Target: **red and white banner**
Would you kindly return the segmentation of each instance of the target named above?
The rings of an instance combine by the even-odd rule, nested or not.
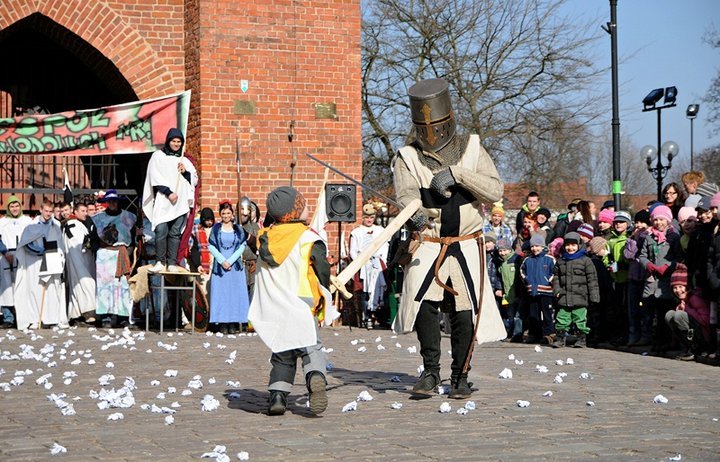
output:
[[[160,98],[140,101],[88,110],[69,111],[55,114],[26,116],[0,119],[0,154],[65,155],[80,156],[97,155],[150,153],[163,146],[169,128],[177,128],[186,133],[191,91],[184,92]]]

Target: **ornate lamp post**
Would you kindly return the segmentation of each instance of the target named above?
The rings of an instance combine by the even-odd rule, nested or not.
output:
[[[678,145],[673,141],[666,141],[661,147],[659,152],[655,146],[649,145],[644,146],[641,150],[641,154],[646,160],[648,170],[657,181],[658,201],[662,202],[663,198],[661,197],[663,180],[667,174],[672,165],[672,159],[677,156],[679,149]],[[667,164],[663,164],[662,158],[663,156],[667,158]],[[653,167],[653,161],[657,153],[657,158],[656,165]]]

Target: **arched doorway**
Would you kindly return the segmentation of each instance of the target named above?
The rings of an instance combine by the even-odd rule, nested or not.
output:
[[[0,31],[0,91],[6,93],[5,100],[12,103],[0,106],[0,117],[10,117],[34,113],[52,113],[80,109],[88,109],[138,100],[132,87],[112,61],[76,34],[41,13],[34,13]],[[73,191],[80,193],[112,188],[118,189],[131,196],[141,189],[148,157],[139,155],[80,157],[0,155],[0,190],[4,193],[21,191],[26,208],[34,206],[43,196],[58,200],[63,197],[58,194],[64,183],[63,167],[67,171]]]

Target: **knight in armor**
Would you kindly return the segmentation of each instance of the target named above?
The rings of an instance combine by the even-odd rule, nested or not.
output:
[[[502,198],[503,186],[493,162],[480,143],[479,135],[456,134],[456,121],[451,105],[448,83],[440,78],[418,82],[408,90],[412,120],[416,132],[415,141],[400,149],[393,161],[394,182],[398,202],[404,205],[419,197],[423,205],[407,223],[412,232],[412,259],[406,267],[401,300],[394,326],[396,332],[406,333],[415,329],[420,344],[424,370],[413,389],[414,394],[431,395],[440,381],[441,336],[439,319],[441,306],[448,311],[451,325],[451,398],[464,399],[472,394],[467,378],[470,351],[474,330],[474,313],[481,313],[484,319],[492,315],[492,322],[480,322],[478,334],[498,340],[505,337],[505,331],[497,309],[485,269],[484,258],[482,203],[494,203]]]

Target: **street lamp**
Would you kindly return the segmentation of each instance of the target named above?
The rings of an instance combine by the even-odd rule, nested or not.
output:
[[[662,109],[670,108],[676,106],[677,88],[673,86],[670,87],[654,89],[643,99],[643,112],[653,111],[657,111],[657,149],[653,146],[646,146],[641,149],[641,154],[645,156],[649,171],[657,181],[657,193],[658,201],[662,201],[662,181],[671,167],[672,158],[676,156],[679,150],[677,143],[669,141],[661,145],[661,113]],[[666,155],[668,159],[667,165],[663,165],[662,160],[662,155]],[[655,167],[652,167],[652,159],[657,153],[657,159]],[[657,106],[658,102],[664,97],[663,106]]]
[[[691,159],[691,170],[694,170],[694,164],[693,159],[694,155],[693,138],[693,124],[694,120],[697,116],[699,111],[699,104],[689,104],[686,111],[686,116],[690,121],[690,128],[691,126],[690,135],[690,139],[691,145],[690,143],[691,153],[690,151]]]
[[[678,145],[673,141],[666,141],[661,147],[659,153],[655,146],[649,145],[644,146],[641,150],[641,154],[646,160],[648,170],[657,181],[658,195],[658,201],[662,202],[663,198],[661,197],[662,185],[664,179],[672,165],[672,159],[676,157],[679,151]],[[665,166],[662,162],[662,156],[667,157],[667,163]],[[653,167],[653,161],[657,153],[657,157],[656,166]]]

